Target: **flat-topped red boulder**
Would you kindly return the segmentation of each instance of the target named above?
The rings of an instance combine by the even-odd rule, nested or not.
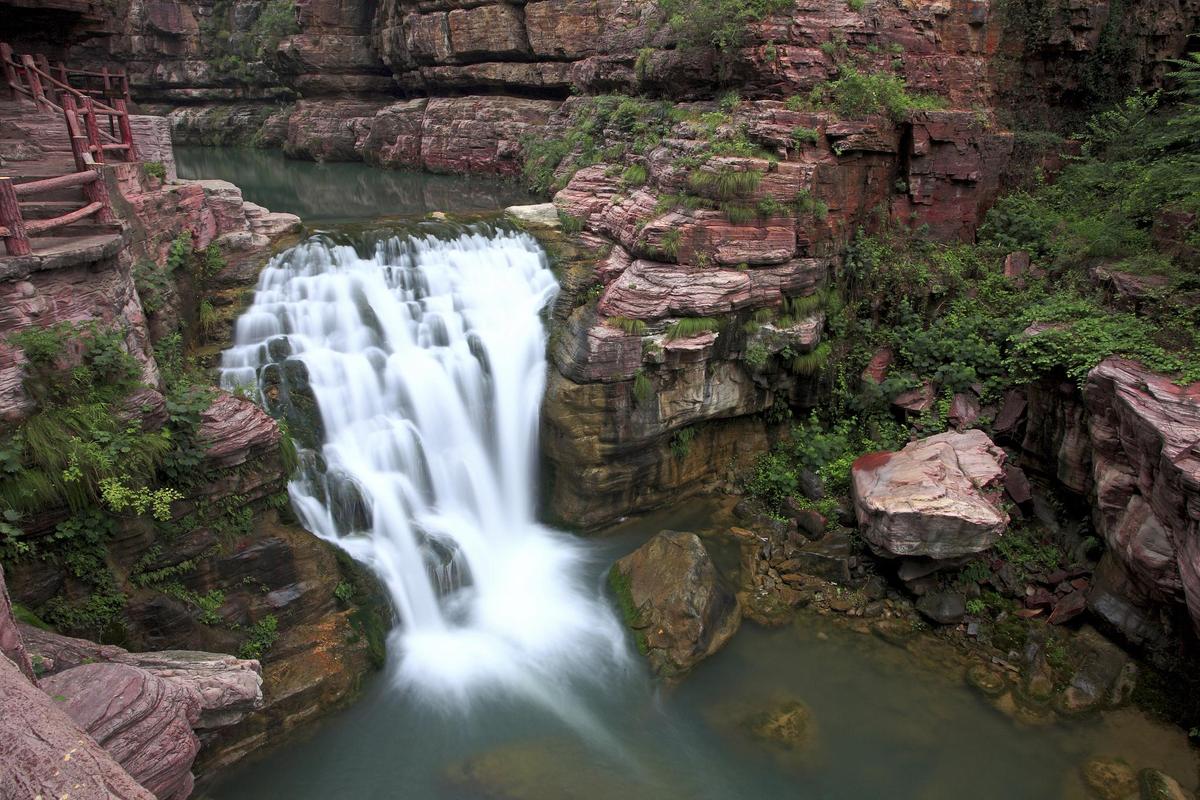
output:
[[[853,495],[858,523],[865,539],[875,551],[888,556],[924,556],[943,559],[979,552],[991,546],[1005,531],[1009,517],[1000,509],[1005,454],[982,431],[972,430],[961,433],[949,432],[910,443],[898,452],[874,452],[858,458],[852,466]]]

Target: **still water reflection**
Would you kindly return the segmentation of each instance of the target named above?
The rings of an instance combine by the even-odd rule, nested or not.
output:
[[[229,180],[241,188],[246,199],[272,210],[297,214],[307,223],[332,223],[391,217],[422,216],[435,211],[462,214],[492,212],[509,205],[541,202],[516,182],[485,178],[441,175],[378,168],[359,163],[318,163],[286,159],[279,151],[242,148],[179,146],[175,150],[179,178]]]

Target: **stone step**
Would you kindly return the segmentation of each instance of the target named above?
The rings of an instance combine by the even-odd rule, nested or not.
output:
[[[77,192],[78,196],[73,199],[49,200],[38,199],[31,201],[20,201],[21,216],[26,220],[47,219],[61,216],[80,207],[84,203],[81,192]]]

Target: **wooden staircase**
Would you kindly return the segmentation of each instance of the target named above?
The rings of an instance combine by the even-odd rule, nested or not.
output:
[[[0,237],[9,256],[49,255],[76,247],[96,245],[100,239],[117,235],[121,227],[112,211],[101,166],[112,161],[133,162],[139,160],[128,113],[128,79],[124,72],[70,70],[60,63],[52,68],[41,55],[15,55],[9,46],[0,42],[0,62],[5,84],[0,87]],[[29,157],[29,151],[36,151],[37,157]]]

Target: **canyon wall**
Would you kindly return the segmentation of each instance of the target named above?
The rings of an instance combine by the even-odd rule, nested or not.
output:
[[[303,530],[290,516],[286,486],[290,466],[279,425],[253,402],[204,385],[185,361],[185,350],[205,358],[242,307],[268,252],[299,232],[299,219],[245,202],[236,186],[220,181],[172,181],[136,162],[109,164],[102,171],[117,224],[65,230],[58,248],[0,260],[0,412],[6,435],[35,418],[58,420],[64,412],[30,390],[30,356],[12,336],[65,324],[118,332],[120,348],[136,359],[140,385],[106,412],[126,421],[125,435],[178,437],[185,430],[193,462],[163,482],[182,490],[162,517],[115,506],[106,514],[56,501],[4,520],[20,527],[15,536],[7,527],[3,556],[9,591],[25,612],[50,618],[62,632],[119,643],[135,650],[203,650],[261,658],[264,689],[257,714],[242,714],[202,733],[199,759],[207,768],[228,765],[294,727],[349,700],[363,676],[382,660],[382,637],[390,614],[369,575],[334,547]],[[61,117],[29,110],[12,125],[27,144],[16,166],[54,163],[56,142],[64,136]],[[142,117],[134,122],[147,153],[170,154],[166,120]],[[56,357],[56,366],[68,370],[85,355],[86,332]],[[19,461],[24,439],[4,439]]]

